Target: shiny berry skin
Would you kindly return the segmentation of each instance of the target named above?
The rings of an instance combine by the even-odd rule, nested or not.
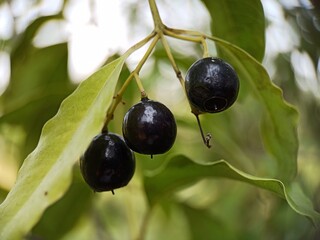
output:
[[[80,168],[84,179],[89,186],[96,192],[109,191],[126,186],[134,175],[135,169],[135,157],[132,151],[128,147],[120,136],[116,134],[103,132],[94,137],[88,148],[80,159]]]
[[[147,154],[150,155],[166,153],[172,146],[175,140],[177,131],[176,123],[173,115],[169,109],[163,104],[159,102],[151,100],[145,97],[141,99],[141,101],[130,108],[124,117],[122,128],[124,139],[128,146],[134,151],[143,154]]]
[[[197,61],[188,69],[185,79],[185,88],[188,99],[191,105],[200,113],[214,113],[223,111],[230,107],[237,99],[239,88],[239,80],[237,74],[231,65],[219,58],[207,57]]]

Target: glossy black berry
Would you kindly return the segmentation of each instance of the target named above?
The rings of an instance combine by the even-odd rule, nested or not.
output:
[[[223,111],[230,107],[234,103],[237,98],[239,89],[239,80],[237,74],[231,65],[219,58],[207,57],[209,58],[204,58],[197,61],[191,66],[187,72],[185,80],[185,88],[188,99],[191,104],[197,111],[205,113],[214,113]]]
[[[172,146],[175,140],[177,131],[176,124],[174,117],[170,110],[163,104],[159,102],[150,100],[147,98],[143,98],[140,102],[130,108],[124,117],[122,129],[124,138],[128,146],[134,151],[143,154],[153,155],[156,154],[161,154],[167,152]]]
[[[101,133],[94,138],[80,160],[80,168],[84,179],[91,188],[96,192],[109,191],[126,186],[134,175],[135,167],[135,158],[133,152],[128,147],[119,135],[111,133]]]

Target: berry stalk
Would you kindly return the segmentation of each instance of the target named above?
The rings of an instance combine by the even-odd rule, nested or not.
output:
[[[131,72],[131,73],[122,86],[114,98],[114,100],[107,112],[106,117],[105,123],[102,129],[103,132],[107,131],[107,128],[108,124],[113,118],[115,110],[120,102],[122,101],[122,97],[125,91],[132,79],[135,75],[136,74],[138,75],[142,67],[150,55],[155,46],[159,39],[159,36],[154,32],[147,37],[129,49],[125,54],[129,55],[143,46],[151,39],[153,38],[153,40],[142,58],[136,67],[134,71]]]

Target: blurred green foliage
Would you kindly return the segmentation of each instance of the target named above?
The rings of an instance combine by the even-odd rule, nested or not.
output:
[[[282,89],[273,88],[264,94],[264,82],[269,82],[265,72],[259,72],[259,63],[264,58],[266,24],[261,2],[256,0],[244,1],[233,0],[223,1],[202,1],[212,19],[212,35],[230,42],[243,49],[256,59],[256,68],[243,69],[246,64],[241,65],[242,55],[230,54],[230,48],[217,43],[218,53],[232,62],[241,74],[241,80],[250,82],[242,85],[238,101],[232,108],[224,113],[200,116],[204,129],[213,133],[213,147],[209,150],[203,146],[194,116],[190,112],[189,106],[177,81],[161,46],[157,46],[148,70],[141,76],[149,96],[165,103],[175,115],[178,127],[178,135],[175,145],[168,153],[153,158],[137,154],[137,168],[135,176],[128,186],[116,191],[115,197],[108,193],[94,194],[84,183],[76,163],[73,168],[72,184],[56,203],[48,207],[38,222],[27,235],[27,239],[201,239],[316,239],[320,237],[320,233],[308,219],[298,214],[287,203],[285,194],[292,194],[300,207],[313,204],[316,210],[320,210],[319,156],[320,108],[319,98],[300,89],[295,79],[296,75],[290,61],[290,53],[278,54],[274,62],[276,75],[273,81]],[[62,15],[39,17],[20,34],[2,43],[10,49],[11,73],[9,85],[0,98],[0,169],[14,176],[25,158],[37,145],[43,124],[55,115],[62,101],[75,89],[77,84],[71,82],[68,72],[68,44],[64,43],[42,48],[35,47],[31,42],[42,25],[52,19],[63,19]],[[319,35],[320,9],[300,7],[284,9],[288,22],[296,29],[300,40],[299,50],[307,51],[316,69],[319,62]],[[260,177],[283,179],[288,183],[292,183],[292,177],[298,162],[298,171],[293,183],[298,183],[312,203],[291,186],[285,191],[271,186],[280,196],[244,183],[222,178],[211,178],[217,175],[227,176],[217,168],[202,170],[204,165],[222,159],[248,174]],[[134,83],[129,85],[124,97],[124,103],[117,108],[114,121],[110,123],[109,129],[120,134],[122,118],[126,111],[139,100],[139,92]],[[186,53],[173,50],[178,65],[183,73],[201,54],[201,49],[193,45],[189,47],[196,51],[196,55],[191,56]],[[0,203],[4,200],[10,189],[5,183],[6,175],[0,175]],[[118,90],[130,72],[126,66],[121,73],[118,83]],[[295,111],[284,103],[280,96],[282,92],[285,99],[296,107],[300,115],[298,123]],[[237,171],[231,172],[228,178],[237,179]],[[262,101],[266,101],[265,106],[271,106],[267,115]],[[295,131],[298,131],[299,149],[295,137]],[[155,200],[149,201],[159,195],[163,198]],[[108,62],[119,56],[110,57]]]

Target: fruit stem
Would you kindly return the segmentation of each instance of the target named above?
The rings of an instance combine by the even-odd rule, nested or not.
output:
[[[195,116],[197,120],[198,125],[200,130],[201,136],[205,145],[209,148],[211,148],[210,141],[212,137],[213,136],[209,133],[205,134],[207,135],[205,137],[201,126],[201,125],[199,117],[199,114],[194,113]]]
[[[113,118],[115,110],[120,102],[122,101],[122,97],[125,91],[132,79],[135,75],[136,74],[138,75],[142,67],[150,55],[155,46],[159,39],[159,35],[154,32],[149,35],[149,36],[133,46],[124,54],[130,54],[134,51],[145,45],[151,38],[154,38],[144,55],[136,67],[130,74],[114,98],[114,100],[112,104],[108,110],[106,115],[106,119],[104,125],[102,129],[102,132],[107,131],[107,127],[109,123]]]
[[[184,80],[182,76],[181,72],[176,64],[174,59],[167,41],[164,36],[164,32],[167,27],[164,25],[161,19],[157,5],[155,0],[148,0],[153,19],[154,23],[154,30],[160,38],[167,55],[170,62],[176,74],[176,75],[180,82],[183,88],[184,86]]]
[[[138,73],[136,72],[132,73],[134,74],[134,77],[135,79],[141,94],[141,98],[143,98],[147,97],[147,93],[145,91],[140,78]]]
[[[161,19],[157,5],[155,1],[156,0],[148,0],[150,9],[151,11],[154,23],[154,28],[156,32],[159,32],[163,30],[161,30],[164,26],[164,25]]]
[[[193,31],[189,31],[185,30],[175,29],[167,27],[165,27],[164,31],[163,29],[164,34],[174,38],[191,42],[200,43],[202,43],[204,36],[197,32]]]
[[[155,47],[159,39],[161,40],[163,46],[169,60],[183,88],[184,86],[184,80],[180,71],[175,61],[169,45],[165,36],[166,35],[174,38],[188,41],[192,42],[201,43],[203,47],[203,56],[205,57],[209,55],[208,50],[206,39],[208,39],[225,43],[224,41],[197,31],[193,31],[180,29],[176,29],[170,28],[164,25],[161,19],[157,5],[155,0],[148,0],[154,23],[154,31],[142,40],[137,43],[128,49],[124,54],[128,56],[143,46],[147,43],[153,38],[153,40],[142,58],[139,62],[135,69],[131,73],[128,77],[124,83],[121,88],[115,96],[112,104],[108,110],[106,115],[106,119],[102,131],[107,131],[107,126],[109,122],[113,119],[115,109],[122,100],[122,97],[126,89],[133,78],[135,78],[139,89],[140,89],[141,95],[142,98],[147,97],[147,95],[144,89],[141,81],[139,77],[139,73],[142,67],[145,63],[148,58]],[[208,135],[205,137],[202,130],[198,116],[198,114],[195,114],[197,118],[198,124],[200,128],[202,137],[206,145],[210,147],[209,141],[211,137]]]
[[[198,32],[194,31],[183,30],[170,28],[166,27],[164,30],[164,34],[177,39],[189,41],[190,42],[201,43],[203,48],[203,57],[208,57],[209,55],[208,46],[206,40],[206,36]]]
[[[162,31],[160,34],[162,44],[169,60],[174,70],[179,81],[183,88],[184,88],[184,80],[182,76],[181,72],[178,67],[175,61],[169,45],[166,38],[165,37]]]
[[[203,58],[209,57],[208,44],[207,46],[206,38],[204,37],[201,38],[201,43],[203,47]]]
[[[155,33],[153,41],[152,41],[147,50],[142,58],[139,62],[134,71],[139,74],[140,71],[142,67],[150,55],[152,51],[155,47],[155,46],[157,43],[160,37],[158,36],[160,35]]]
[[[129,55],[133,53],[135,51],[139,49],[145,45],[147,43],[153,38],[155,37],[156,33],[154,30],[153,32],[152,32],[147,36],[143,39],[129,48],[124,54],[124,55],[128,54]]]
[[[182,35],[197,36],[203,36],[203,34],[198,31],[188,30],[184,29],[180,29],[174,28],[166,27],[166,30],[172,33]]]
[[[215,42],[221,43],[225,45],[231,45],[235,47],[237,47],[236,46],[220,38],[214,37],[198,31],[189,30],[172,28],[165,26],[165,29],[163,30],[164,34],[170,36],[174,38],[188,41],[192,42],[196,42],[201,43],[201,40],[198,39],[208,39]]]

